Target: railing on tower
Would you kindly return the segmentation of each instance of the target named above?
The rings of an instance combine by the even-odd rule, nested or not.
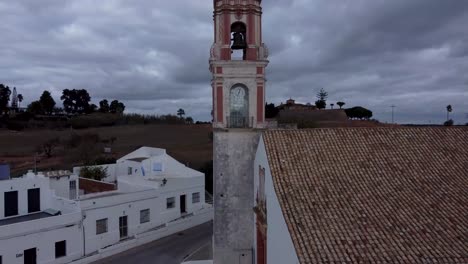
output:
[[[227,119],[227,128],[253,128],[254,124],[254,118],[253,116],[249,118],[248,117],[236,116],[228,116]]]

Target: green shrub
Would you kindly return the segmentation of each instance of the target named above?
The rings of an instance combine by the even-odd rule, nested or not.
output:
[[[84,178],[89,179],[100,181],[105,178],[107,177],[107,168],[101,167],[91,167],[85,166],[87,167],[83,167],[80,171],[80,177]]]

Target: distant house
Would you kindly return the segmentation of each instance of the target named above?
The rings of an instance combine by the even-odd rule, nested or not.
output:
[[[304,104],[296,103],[297,102],[293,99],[291,98],[286,101],[286,104],[281,103],[278,107],[279,110],[282,111],[310,111],[317,110],[316,106],[309,103],[308,104]]]
[[[56,171],[36,174],[30,171],[21,178],[0,180],[0,197],[4,198],[0,204],[0,263],[69,263],[77,259],[82,263],[89,263],[103,257],[118,253],[209,221],[213,219],[213,206],[205,202],[205,185],[204,174],[189,168],[167,155],[164,149],[143,147],[121,158],[115,164],[103,165],[109,174],[106,181],[97,181],[78,177],[81,168],[74,168],[74,172],[64,171]]]
[[[264,132],[260,141],[255,162],[255,252],[257,264],[334,263],[468,263],[467,244],[468,217],[468,128],[341,128],[336,129],[286,130],[273,130]]]

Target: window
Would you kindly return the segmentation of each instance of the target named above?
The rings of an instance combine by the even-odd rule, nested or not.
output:
[[[155,162],[154,164],[153,162],[153,171],[156,172],[162,172],[163,170],[162,165],[163,164],[159,162]]]
[[[128,167],[128,175],[132,175],[133,173],[133,168],[132,167]]]
[[[66,241],[55,242],[55,257],[58,258],[66,256]]]
[[[127,216],[123,216],[119,218],[119,228],[120,238],[122,239],[127,238],[128,234],[128,218]]]
[[[167,198],[167,209],[175,208],[175,197],[170,197],[172,198]]]
[[[231,88],[230,93],[230,116],[228,121],[231,128],[245,128],[249,126],[249,118],[248,120],[249,112],[249,95],[247,87],[241,84],[236,84]]]
[[[146,223],[150,221],[150,209],[144,209],[146,210],[141,210],[140,213],[140,224]]]
[[[18,192],[16,191],[11,191],[9,192],[5,192],[4,195],[4,213],[5,217],[13,216],[18,215]]]
[[[192,193],[192,203],[199,203],[200,201],[200,193],[198,192],[196,193]]]
[[[107,233],[108,229],[108,220],[107,218],[105,219],[97,220],[96,223],[96,235],[103,234],[103,233]]]
[[[69,191],[70,191],[69,195],[71,200],[77,199],[76,198],[77,191],[76,180],[73,180],[69,182]]]

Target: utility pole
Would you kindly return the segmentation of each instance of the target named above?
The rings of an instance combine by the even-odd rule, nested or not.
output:
[[[396,106],[394,105],[389,106],[392,108],[392,124],[394,124],[394,110]]]

